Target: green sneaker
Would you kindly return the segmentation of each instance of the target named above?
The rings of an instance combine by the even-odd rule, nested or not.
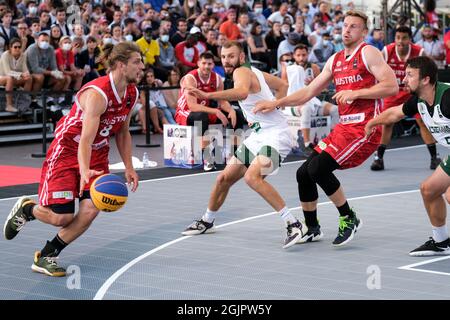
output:
[[[9,240],[13,239],[19,232],[29,220],[23,211],[23,207],[27,204],[36,203],[31,199],[24,197],[19,198],[10,212],[5,222],[3,231],[5,239]]]
[[[41,252],[36,250],[34,258],[34,262],[31,267],[33,271],[45,274],[49,276],[58,277],[62,277],[66,276],[66,270],[63,268],[58,266],[57,262],[56,261],[57,257],[41,257]]]
[[[356,217],[356,215],[353,211],[353,217],[345,216],[339,216],[339,225],[338,234],[333,243],[334,246],[341,246],[346,244],[353,239],[354,235],[357,231],[362,225],[362,221]]]

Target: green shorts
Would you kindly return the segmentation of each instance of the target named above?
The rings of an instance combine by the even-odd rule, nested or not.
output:
[[[267,157],[271,159],[274,167],[281,167],[281,157],[276,149],[270,146],[265,145],[261,147],[256,156],[255,155],[242,143],[237,149],[234,154],[236,158],[244,164],[248,168],[254,159],[257,155],[262,155]]]
[[[440,162],[440,166],[449,177],[450,175],[450,155],[447,156],[447,157]]]

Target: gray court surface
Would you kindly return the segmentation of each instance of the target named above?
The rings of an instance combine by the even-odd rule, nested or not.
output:
[[[337,233],[338,213],[321,191],[318,213],[325,237],[319,242],[293,246],[285,251],[282,247],[285,231],[281,220],[265,202],[241,181],[231,191],[216,222],[219,227],[216,233],[192,237],[182,237],[180,233],[195,218],[199,218],[205,210],[211,188],[217,173],[170,178],[142,182],[137,192],[131,195],[125,207],[118,213],[102,213],[86,233],[62,252],[59,263],[74,273],[65,278],[53,278],[32,272],[30,268],[34,251],[42,248],[46,240],[53,239],[57,229],[34,220],[27,225],[13,241],[0,240],[0,299],[255,299],[450,299],[450,257],[413,258],[407,253],[427,240],[432,233],[418,190],[420,182],[430,174],[428,152],[424,146],[388,151],[385,156],[386,168],[385,172],[370,172],[369,167],[371,159],[359,168],[337,172],[351,205],[363,221],[363,226],[350,244],[341,248],[333,248],[331,243]],[[299,208],[295,173],[300,163],[285,164],[269,181],[276,187],[297,216],[304,216]],[[4,221],[16,199],[0,199],[0,221]],[[441,155],[446,155],[446,150],[439,149]]]

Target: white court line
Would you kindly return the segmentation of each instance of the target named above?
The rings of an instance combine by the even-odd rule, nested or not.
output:
[[[182,236],[182,237],[175,239],[149,251],[134,259],[121,268],[108,278],[104,283],[99,289],[93,299],[94,300],[102,300],[104,296],[113,283],[123,274],[129,269],[142,260],[155,253],[174,244],[190,238],[193,236]],[[378,197],[384,197],[394,195],[413,193],[420,192],[417,188],[416,190],[412,190],[379,194],[350,198],[346,200],[356,200],[373,198]],[[216,228],[221,228],[239,223],[261,218],[276,214],[278,212],[270,212],[263,214],[259,215],[238,220],[230,222],[217,226]],[[331,201],[326,201],[318,204],[318,206],[329,204],[331,204]],[[301,208],[300,206],[298,207],[289,208],[292,210],[296,210]]]
[[[431,270],[417,268],[415,267],[420,266],[444,260],[450,259],[450,256],[443,256],[445,257],[441,257],[423,261],[416,263],[404,266],[403,266],[397,268],[403,270],[415,271],[420,272],[437,274],[442,275],[446,275],[450,276],[450,273],[444,272],[435,271]]]
[[[170,180],[175,179],[196,176],[203,175],[216,174],[222,171],[214,171],[212,172],[203,172],[177,176],[160,178],[155,179],[151,179],[139,181],[140,185],[142,183],[158,181]],[[391,149],[387,149],[386,152],[400,151],[419,148],[426,146],[424,145],[415,145],[417,146],[413,146]],[[306,160],[297,160],[299,161],[295,161],[284,163],[282,163],[282,166],[288,165],[295,164],[303,163]],[[14,200],[19,198],[22,196],[18,196],[16,197],[4,198],[0,199],[0,201]],[[38,196],[38,194],[35,194],[31,195],[25,195],[30,197],[34,197]]]

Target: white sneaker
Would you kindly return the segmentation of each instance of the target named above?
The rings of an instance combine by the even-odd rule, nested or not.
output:
[[[183,231],[182,234],[186,236],[197,235],[208,233],[212,233],[215,232],[214,221],[210,223],[206,222],[201,219],[200,220],[196,220]]]
[[[204,171],[208,172],[209,171],[216,169],[216,168],[213,162],[212,163],[206,160],[204,160],[204,165],[203,167]]]
[[[290,247],[297,243],[304,235],[305,232],[306,234],[307,228],[298,220],[295,222],[287,225],[287,234],[283,247],[285,249]]]

